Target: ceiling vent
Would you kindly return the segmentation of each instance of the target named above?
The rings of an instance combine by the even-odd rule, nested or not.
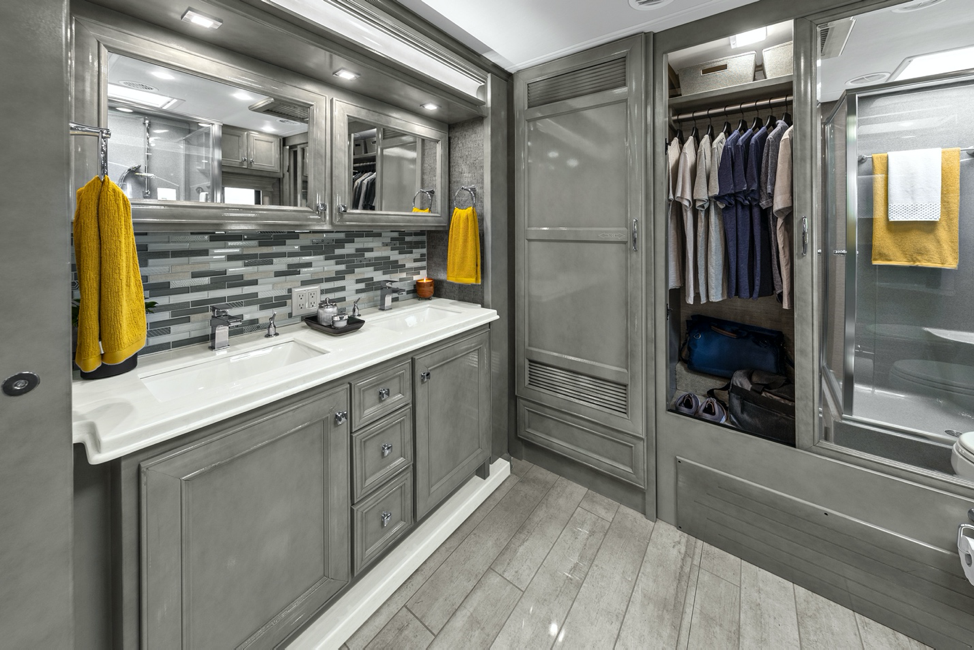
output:
[[[885,81],[889,78],[890,73],[882,72],[875,72],[862,75],[847,81],[846,85],[850,87],[855,87],[869,85],[879,83]]]
[[[253,112],[266,114],[272,116],[296,121],[304,123],[308,123],[310,118],[310,109],[308,106],[286,102],[275,98],[269,98],[248,106],[248,110]]]
[[[630,6],[638,10],[652,10],[660,8],[673,2],[673,0],[629,0]]]
[[[897,13],[910,13],[932,7],[943,3],[946,0],[915,0],[892,8],[892,12]]]
[[[157,88],[147,84],[139,82],[133,81],[119,81],[118,84],[125,87],[138,90],[149,92],[158,92]]]
[[[845,47],[855,23],[855,18],[848,18],[831,22],[824,25],[819,29],[819,55],[820,59],[828,59],[835,58],[841,55]]]

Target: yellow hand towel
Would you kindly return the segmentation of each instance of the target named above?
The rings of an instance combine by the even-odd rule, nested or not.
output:
[[[417,207],[413,207],[412,212],[417,213],[415,212],[428,213],[430,212],[430,208],[424,209],[422,209]]]
[[[942,149],[941,214],[939,221],[889,221],[888,216],[888,154],[873,154],[873,236],[872,263],[878,265],[917,266],[956,269],[959,261],[959,242],[960,148]]]
[[[473,206],[463,209],[455,208],[451,221],[449,236],[447,266],[447,281],[465,284],[479,284],[481,279],[480,240],[477,213]]]
[[[80,293],[80,302],[76,362],[83,371],[90,372],[103,363],[113,365],[123,362],[144,347],[146,336],[144,296],[133,230],[130,203],[122,190],[109,179],[102,181],[96,177],[78,192],[74,228],[75,254]]]

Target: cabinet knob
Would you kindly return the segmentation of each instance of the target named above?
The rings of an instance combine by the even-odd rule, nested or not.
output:
[[[381,519],[381,525],[383,528],[388,526],[392,518],[392,513],[387,511],[382,512],[380,517]]]
[[[421,373],[420,378],[422,383],[427,383],[431,378],[431,372],[429,371],[425,371]]]
[[[340,426],[347,422],[348,415],[347,411],[340,411],[335,413],[335,422],[336,426]]]
[[[385,443],[381,445],[381,456],[384,458],[390,455],[393,449],[393,445],[390,443]]]
[[[384,401],[390,397],[390,388],[380,388],[378,391],[378,396],[380,401]]]

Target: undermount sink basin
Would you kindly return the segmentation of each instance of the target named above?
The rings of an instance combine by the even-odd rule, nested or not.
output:
[[[213,359],[174,369],[140,376],[143,383],[157,400],[164,402],[187,396],[197,392],[217,388],[231,388],[262,374],[318,357],[327,353],[304,345],[296,341],[289,341],[257,349],[218,357]]]
[[[375,320],[371,324],[372,326],[396,332],[405,332],[422,325],[450,318],[460,312],[429,306],[419,308],[406,310],[398,314],[394,313],[390,316]]]

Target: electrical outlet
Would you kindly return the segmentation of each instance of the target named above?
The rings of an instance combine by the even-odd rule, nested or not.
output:
[[[292,289],[292,306],[291,313],[293,317],[316,312],[320,293],[319,287],[303,287]]]

